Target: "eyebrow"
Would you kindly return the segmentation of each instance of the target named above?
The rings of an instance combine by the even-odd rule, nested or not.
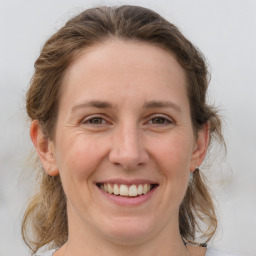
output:
[[[106,109],[115,107],[110,103],[105,101],[95,100],[93,100],[91,101],[76,105],[72,108],[71,112],[75,112],[76,110],[83,109],[87,107],[93,107],[101,109]],[[177,105],[174,103],[170,101],[158,101],[152,100],[154,101],[149,101],[144,104],[143,107],[148,109],[151,108],[172,108],[178,112],[181,112],[181,108]]]
[[[101,109],[112,108],[113,108],[113,105],[111,103],[103,101],[95,100],[87,102],[80,104],[76,105],[72,108],[71,112],[75,112],[77,110],[82,109],[88,107],[93,107]]]
[[[148,101],[150,102],[146,102],[144,105],[145,108],[172,108],[178,112],[181,112],[181,108],[177,105],[174,103],[170,101]]]

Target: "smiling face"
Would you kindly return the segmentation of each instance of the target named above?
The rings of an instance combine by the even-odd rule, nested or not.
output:
[[[60,175],[67,200],[69,231],[70,236],[77,232],[84,237],[87,233],[122,243],[132,243],[148,240],[157,237],[159,233],[169,235],[179,233],[178,217],[179,207],[186,191],[189,173],[202,162],[207,145],[207,132],[205,128],[201,130],[195,140],[191,119],[184,72],[172,54],[158,47],[145,43],[114,40],[88,48],[73,62],[65,73],[54,140],[47,142],[46,150],[52,156],[51,160],[41,156],[41,160],[47,172],[51,175]]]

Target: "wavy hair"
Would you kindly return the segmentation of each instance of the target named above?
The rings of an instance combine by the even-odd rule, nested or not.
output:
[[[217,112],[214,107],[207,104],[206,98],[209,76],[205,59],[201,52],[188,40],[182,34],[177,27],[166,20],[157,13],[149,9],[136,6],[122,6],[118,7],[101,7],[88,9],[71,19],[46,42],[35,64],[35,69],[26,98],[26,110],[31,120],[38,120],[46,138],[53,139],[58,110],[59,101],[61,94],[62,80],[67,68],[85,48],[112,38],[128,41],[137,41],[149,43],[165,49],[171,52],[185,71],[187,82],[187,92],[190,104],[191,118],[195,134],[206,124],[210,124],[210,145],[214,138],[224,143],[221,131],[221,122]],[[24,240],[34,254],[47,243],[52,247],[60,247],[67,241],[68,235],[66,204],[66,199],[59,176],[52,177],[45,173],[38,160],[35,167],[38,174],[36,180],[38,187],[36,193],[29,203],[25,212],[22,225],[22,234]],[[192,243],[205,242],[209,241],[215,233],[217,222],[214,205],[203,175],[200,171],[196,170],[188,186],[187,191],[179,211],[179,221],[180,233],[184,241]],[[202,222],[205,229],[202,229]]]

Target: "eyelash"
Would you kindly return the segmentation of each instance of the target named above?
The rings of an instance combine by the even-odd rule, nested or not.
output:
[[[91,117],[83,119],[81,123],[83,124],[87,124],[93,126],[98,126],[107,124],[108,122],[102,117],[98,116],[95,116]],[[90,123],[94,120],[101,120],[101,122],[104,121],[104,124],[103,123],[97,124]]]
[[[150,120],[142,124],[149,124],[153,126],[167,126],[175,123],[172,119],[165,116],[163,116],[159,114],[157,115],[158,114],[151,116],[150,115],[148,119]],[[106,120],[104,117],[98,116],[89,116],[81,121],[81,124],[86,125],[94,126],[95,127],[104,125],[109,124],[111,123],[107,121]],[[155,119],[155,122],[158,118],[158,120],[162,120],[162,123],[158,124],[157,123],[153,123]],[[97,120],[101,122],[99,123],[92,123],[94,119],[94,121]]]
[[[160,115],[156,115],[152,117],[151,117],[150,121],[152,125],[159,125],[157,126],[168,125],[173,124],[174,122],[172,119],[168,118],[165,116]],[[153,122],[154,118],[156,121],[156,119],[161,120],[164,122],[159,124],[154,124]]]

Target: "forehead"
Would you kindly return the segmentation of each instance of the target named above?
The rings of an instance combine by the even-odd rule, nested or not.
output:
[[[88,47],[81,51],[77,58],[70,64],[65,73],[69,75],[71,71],[74,74],[75,70],[80,71],[78,68],[79,66],[83,68],[93,68],[93,64],[97,67],[101,67],[108,71],[113,71],[113,69],[118,67],[118,71],[127,71],[126,68],[132,65],[135,68],[137,68],[138,72],[143,68],[153,69],[157,71],[164,71],[168,70],[168,72],[184,75],[184,71],[178,63],[175,57],[171,52],[167,50],[162,47],[149,43],[140,41],[125,41],[117,39],[112,39]]]
[[[86,91],[90,90],[91,94],[99,94],[104,89],[106,93],[115,92],[121,94],[131,90],[136,90],[137,92],[144,91],[144,94],[148,94],[153,93],[161,88],[174,85],[179,85],[183,91],[185,88],[186,80],[184,71],[177,61],[173,54],[157,46],[143,42],[133,41],[110,40],[103,43],[94,45],[84,49],[81,53],[66,70],[63,81],[63,94],[81,94],[81,90]],[[154,90],[148,90],[150,88]]]

